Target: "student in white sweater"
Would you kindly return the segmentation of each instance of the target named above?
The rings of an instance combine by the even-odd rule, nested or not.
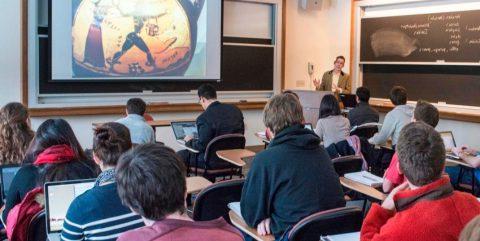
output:
[[[369,140],[370,143],[376,145],[384,145],[390,137],[392,140],[392,144],[394,147],[397,143],[400,133],[401,129],[406,125],[411,122],[413,114],[414,107],[406,105],[407,101],[407,92],[405,88],[400,86],[394,86],[390,92],[390,98],[391,102],[395,105],[394,109],[386,114],[381,130],[371,138]]]
[[[327,147],[332,144],[337,143],[346,139],[350,134],[350,124],[348,119],[342,116],[340,108],[339,103],[335,96],[331,95],[327,95],[323,97],[320,106],[320,117],[315,128],[315,132],[320,138],[323,142],[324,146]]]

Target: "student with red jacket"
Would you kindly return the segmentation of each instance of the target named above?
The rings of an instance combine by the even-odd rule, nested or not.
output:
[[[470,194],[454,191],[448,176],[442,176],[445,163],[445,148],[440,134],[423,122],[414,122],[404,127],[400,134],[397,149],[401,170],[405,176],[406,182],[395,188],[385,200],[382,205],[374,204],[365,219],[361,231],[361,241],[381,241],[385,240],[406,241],[443,241],[458,240],[459,234],[468,222],[480,213],[480,203]]]
[[[193,221],[187,216],[185,204],[186,190],[186,169],[180,157],[176,155],[172,149],[158,144],[143,144],[122,155],[116,168],[116,178],[118,193],[123,203],[142,217],[146,226],[123,233],[116,241],[184,241],[188,240],[203,241],[244,241],[241,233],[226,222],[222,217],[211,221]]]

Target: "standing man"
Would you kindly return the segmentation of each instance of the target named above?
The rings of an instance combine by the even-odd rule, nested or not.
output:
[[[337,56],[334,62],[334,69],[324,73],[321,81],[315,78],[313,82],[317,91],[331,91],[337,94],[341,93],[345,93],[349,94],[351,91],[351,82],[350,75],[342,71],[345,63],[345,58],[342,56]]]
[[[198,131],[198,139],[191,136],[185,136],[186,147],[187,146],[200,152],[198,154],[194,154],[185,149],[178,152],[178,153],[188,165],[186,166],[195,167],[195,159],[199,168],[204,168],[205,164],[204,156],[206,148],[209,142],[216,137],[228,134],[244,134],[244,118],[240,109],[233,105],[221,103],[217,100],[217,94],[215,88],[209,84],[203,84],[198,89],[199,102],[205,111],[196,119],[196,123]]]

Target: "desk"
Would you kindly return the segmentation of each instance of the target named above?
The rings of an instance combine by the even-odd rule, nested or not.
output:
[[[463,160],[458,160],[447,158],[446,159],[446,166],[460,166],[460,170],[458,178],[458,182],[454,185],[455,189],[459,189],[461,181],[463,178],[463,176],[466,168],[466,171],[470,171],[472,180],[471,187],[471,191],[475,196],[475,189],[476,181],[475,172],[475,168],[473,167],[468,163],[467,163]]]
[[[147,125],[148,124],[153,128],[155,129],[157,127],[163,127],[170,126],[171,124],[171,122],[195,122],[195,120],[189,119],[179,119],[177,120],[161,120],[147,121]]]
[[[199,152],[199,151],[185,145],[180,143],[180,142],[177,141],[177,144],[183,148],[193,153],[198,154]]]
[[[466,161],[459,159],[461,160],[449,159],[451,158],[446,158],[446,164],[448,164],[454,166],[459,165],[470,168],[474,168],[469,164],[465,162]]]
[[[271,241],[275,240],[275,239],[273,235],[261,236],[257,233],[256,229],[249,227],[248,226],[243,219],[243,218],[238,216],[235,212],[231,211],[229,213],[229,217],[231,221],[232,224],[243,232],[254,238],[255,240],[262,241]]]
[[[195,176],[193,177],[187,177],[186,180],[187,190],[187,194],[190,194],[199,192],[213,183],[204,178],[199,176]]]
[[[345,187],[358,192],[378,200],[382,201],[385,199],[387,195],[383,193],[372,187],[353,181],[344,177],[340,177],[340,183]]]
[[[258,134],[262,132],[258,132],[254,134],[254,135],[264,143],[264,149],[266,149],[268,145],[269,143],[270,145],[270,139],[269,141],[266,137],[266,135],[265,135]]]
[[[246,165],[245,161],[241,159],[247,157],[255,156],[255,153],[249,150],[245,149],[233,149],[231,150],[227,150],[217,151],[216,153],[219,158],[239,167],[242,167]]]
[[[327,235],[328,239],[326,239],[321,237],[320,240],[324,240],[339,241],[359,241],[360,239],[360,232],[351,232],[353,233],[348,233],[333,235]]]

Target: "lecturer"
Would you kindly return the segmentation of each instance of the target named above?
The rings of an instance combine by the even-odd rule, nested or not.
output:
[[[315,86],[317,91],[331,91],[335,93],[347,93],[347,94],[351,92],[351,80],[349,74],[342,71],[345,63],[345,58],[342,56],[337,56],[334,62],[334,69],[324,73],[321,81],[314,79],[313,82]]]

